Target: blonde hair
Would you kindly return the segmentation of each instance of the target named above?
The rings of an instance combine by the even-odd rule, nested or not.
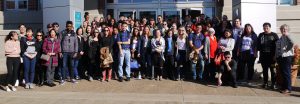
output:
[[[183,34],[183,38],[186,38],[188,35],[184,26],[180,26],[178,29],[179,31],[180,29],[184,30]],[[179,35],[180,35],[180,34],[179,33]]]

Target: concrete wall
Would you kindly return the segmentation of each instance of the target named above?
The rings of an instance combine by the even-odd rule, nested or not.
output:
[[[98,16],[96,17],[104,17],[104,8],[103,10],[104,6],[103,8],[105,2],[104,1],[106,0],[84,0],[84,10],[85,12],[89,12],[90,14],[90,19],[91,21],[95,18],[94,17]],[[100,1],[102,5],[101,6],[102,7],[99,7],[100,5]]]

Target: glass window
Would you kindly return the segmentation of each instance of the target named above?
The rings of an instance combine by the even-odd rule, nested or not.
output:
[[[19,0],[18,3],[18,8],[21,9],[27,9],[27,0]]]
[[[118,0],[118,3],[131,3],[131,0]]]
[[[156,17],[156,11],[140,11],[139,14],[140,15],[140,19],[145,18],[143,17],[147,18],[148,21],[151,17],[152,18],[155,19]]]
[[[279,1],[280,3],[278,4],[283,5],[291,5],[293,2],[293,0],[281,0]]]
[[[114,0],[107,0],[107,3],[114,3]]]
[[[215,15],[215,11],[214,8],[204,8],[204,14],[209,17],[211,18]]]
[[[6,3],[6,9],[15,9],[15,1],[14,0],[10,1],[7,0]]]
[[[175,20],[179,20],[180,18],[180,12],[178,11],[163,11],[163,14],[164,20],[168,21],[168,23],[174,22]]]
[[[111,15],[111,17],[114,17],[114,9],[107,9],[107,13],[106,11],[107,15]]]
[[[157,2],[159,0],[133,0],[134,3],[139,3],[152,2]]]
[[[186,2],[188,0],[161,0],[161,2]]]
[[[136,13],[135,12],[127,11],[123,11],[125,12],[120,12],[119,17],[122,16],[124,16],[128,18],[128,17],[135,18],[136,18]]]

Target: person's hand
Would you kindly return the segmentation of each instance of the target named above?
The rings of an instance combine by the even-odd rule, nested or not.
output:
[[[138,54],[137,56],[139,59],[140,55],[140,54]]]
[[[63,59],[63,54],[61,53],[59,53],[61,59],[62,57]]]
[[[205,59],[208,60],[208,56],[209,55],[205,54]]]
[[[47,53],[47,55],[51,56],[53,54],[51,53]]]
[[[123,55],[123,51],[121,49],[120,51],[120,57],[124,56]]]
[[[74,53],[73,58],[76,58],[77,57],[77,53]]]
[[[92,40],[97,41],[98,41],[98,38],[95,38]]]
[[[82,51],[81,50],[80,55],[83,55],[85,53]]]

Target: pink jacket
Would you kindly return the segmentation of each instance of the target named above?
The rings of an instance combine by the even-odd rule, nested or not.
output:
[[[9,40],[5,42],[5,55],[8,57],[20,57],[21,50],[20,47],[20,41]]]
[[[53,53],[57,53],[55,54],[57,55],[51,56],[50,60],[46,61],[45,60],[42,64],[46,66],[50,65],[50,61],[52,58],[52,62],[53,66],[58,66],[58,58],[60,51],[60,41],[58,39],[54,39],[53,43],[50,38],[46,38],[44,41],[43,45],[42,49],[43,47],[43,52],[44,54],[51,53],[52,53],[52,44],[54,44]]]

